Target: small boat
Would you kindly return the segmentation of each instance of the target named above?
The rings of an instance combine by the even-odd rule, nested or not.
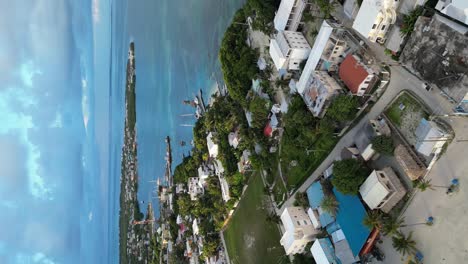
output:
[[[186,142],[184,141],[180,141],[180,145],[183,146],[187,145],[186,144]]]

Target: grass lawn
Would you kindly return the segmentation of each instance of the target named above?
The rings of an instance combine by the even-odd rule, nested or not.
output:
[[[263,183],[259,174],[255,173],[251,178],[245,194],[240,203],[238,208],[230,221],[228,226],[224,232],[224,236],[229,256],[232,264],[265,263],[277,263],[278,259],[285,254],[284,250],[279,243],[280,239],[280,234],[276,224],[267,221],[267,212],[263,207],[265,197],[263,189]]]
[[[286,196],[287,190],[282,181],[278,176],[276,180],[277,181],[273,189],[273,192],[275,200],[277,204],[281,204]]]
[[[406,93],[402,93],[394,103],[387,109],[386,113],[388,117],[396,126],[400,127],[405,116],[411,114],[415,112],[424,112],[424,107],[419,103],[411,96]],[[404,109],[399,109],[401,105]]]

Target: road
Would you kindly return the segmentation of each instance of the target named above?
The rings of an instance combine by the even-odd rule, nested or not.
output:
[[[362,118],[357,125],[352,128],[349,132],[342,137],[332,151],[322,163],[295,192],[304,192],[312,183],[318,179],[321,175],[334,161],[340,154],[343,148],[347,147],[353,144],[355,136],[371,119],[375,119],[392,101],[397,95],[403,91],[409,91],[416,95],[432,110],[432,114],[439,115],[447,114],[452,112],[453,105],[448,102],[435,90],[428,92],[422,88],[423,82],[409,72],[402,66],[391,66],[391,73],[390,82],[384,93],[372,108],[367,115]],[[281,209],[277,209],[277,213],[281,214],[286,207],[293,206],[295,193],[282,205]],[[374,47],[378,50],[373,51],[378,60],[382,53],[378,49],[379,47]]]

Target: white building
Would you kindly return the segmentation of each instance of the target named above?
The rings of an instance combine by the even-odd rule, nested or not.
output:
[[[241,139],[239,135],[239,133],[237,129],[235,132],[232,132],[228,134],[228,141],[229,145],[235,149],[236,149]]]
[[[276,30],[281,31],[285,30],[296,31],[298,27],[301,22],[302,14],[307,4],[307,0],[282,0],[274,19],[274,25]]]
[[[439,1],[436,6],[436,9],[440,11],[440,12],[457,20],[467,25],[468,25],[468,1],[466,0],[439,0]]]
[[[342,36],[343,32],[339,33],[341,34],[333,33],[331,34],[326,44],[322,54],[321,59],[327,62],[328,62],[328,69],[331,70],[342,61],[343,61],[345,52],[348,50],[348,45],[347,43]]]
[[[214,138],[216,134],[214,132],[210,132],[207,137],[207,144],[209,155],[212,158],[216,158],[218,155],[218,144],[214,143],[213,136]]]
[[[208,168],[205,166],[200,166],[198,169],[198,175],[201,185],[205,185],[203,184],[205,183],[207,178],[210,176],[210,172]]]
[[[188,192],[192,201],[197,200],[199,195],[203,194],[204,193],[204,189],[198,177],[190,177],[188,180]]]
[[[249,169],[251,164],[250,160],[250,156],[251,154],[249,150],[244,150],[237,165],[238,165],[238,170],[240,173],[244,173],[245,171],[245,170]]]
[[[280,243],[284,248],[287,255],[291,255],[301,253],[303,253],[307,244],[308,243],[314,240],[319,231],[315,229],[309,217],[302,207],[289,207],[284,210],[281,216],[281,220],[285,229],[285,232],[281,238]]]
[[[434,122],[426,120],[427,119],[422,118],[415,132],[416,138],[416,143],[415,147],[418,152],[426,156],[430,156],[431,154],[440,152],[447,141],[448,137]]]
[[[301,94],[308,108],[312,113],[316,117],[323,117],[325,111],[329,104],[332,98],[336,95],[338,95],[342,88],[327,72],[323,71],[315,71],[312,75],[310,85],[311,86],[307,87],[303,94]]]
[[[399,0],[363,0],[359,11],[355,19],[352,27],[358,32],[362,35],[367,38],[372,42],[384,43],[386,39],[386,34],[390,26],[396,22],[397,16],[396,10],[400,2]]]
[[[269,51],[272,59],[276,68],[279,72],[290,70],[299,70],[301,62],[308,58],[311,48],[304,36],[301,32],[287,31],[279,31],[275,38],[270,40],[270,46]]]
[[[311,248],[311,252],[316,263],[319,264],[338,264],[340,263],[337,258],[335,254],[335,250],[329,238],[320,238],[322,239],[317,239],[313,244]]]
[[[312,81],[313,74],[315,71],[324,51],[327,46],[328,41],[333,31],[333,27],[331,27],[325,20],[322,24],[318,34],[313,45],[313,46],[299,80],[296,85],[296,89],[299,94],[303,94],[306,88],[309,87]]]
[[[225,202],[228,202],[230,200],[230,196],[229,185],[227,181],[224,176],[219,176],[219,180],[221,188],[222,193],[222,197]]]
[[[396,175],[391,168],[387,167],[382,170],[374,170],[360,187],[359,191],[364,201],[372,210],[376,209],[380,209],[384,212],[387,213],[403,198],[406,193],[405,189]]]

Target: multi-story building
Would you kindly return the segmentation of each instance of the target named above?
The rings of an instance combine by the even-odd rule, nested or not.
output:
[[[388,214],[392,208],[405,196],[406,190],[400,181],[397,176],[390,167],[387,167],[382,170],[374,170],[360,187],[359,191],[364,202],[368,205],[371,210],[379,209]]]
[[[199,195],[204,193],[204,189],[201,183],[200,184],[200,179],[197,177],[190,177],[188,180],[188,192],[192,201],[197,200]]]
[[[302,207],[289,207],[284,210],[281,216],[281,220],[285,229],[285,232],[281,238],[280,243],[284,248],[287,255],[292,255],[304,252],[306,245],[310,242],[314,240],[319,231],[315,229],[309,217]]]
[[[327,72],[323,71],[315,71],[312,78],[310,78],[310,83],[309,87],[305,90],[302,96],[308,108],[312,113],[316,117],[323,117],[330,102],[332,98],[340,92],[342,88],[335,79],[332,78]]]
[[[436,9],[440,11],[440,12],[457,20],[467,25],[468,25],[468,1],[464,0],[439,0],[435,8]]]
[[[307,0],[282,0],[274,19],[274,25],[276,30],[280,31],[287,30],[292,31],[296,31],[300,25],[303,12],[307,4]]]
[[[339,77],[345,84],[351,92],[353,94],[359,96],[363,96],[365,93],[370,91],[375,84],[377,80],[377,76],[372,69],[367,66],[355,55],[350,54],[349,53],[341,64],[339,70]]]
[[[383,44],[385,41],[387,32],[390,26],[396,22],[397,16],[396,11],[400,2],[399,0],[363,0],[359,11],[355,19],[352,27],[358,32],[362,35],[367,38],[372,42],[377,42]]]
[[[272,59],[277,70],[282,74],[289,70],[299,70],[301,62],[308,58],[311,48],[304,36],[301,32],[287,31],[279,31],[275,37],[270,40],[270,46],[269,51]]]
[[[344,32],[342,31],[340,32],[333,32],[326,43],[321,58],[327,65],[325,65],[327,70],[332,70],[340,63],[344,60],[344,55],[348,47],[348,45],[343,36]]]
[[[210,132],[207,136],[207,144],[209,155],[212,158],[216,158],[218,155],[218,143],[217,145],[214,141],[214,138],[216,134],[214,132]]]

